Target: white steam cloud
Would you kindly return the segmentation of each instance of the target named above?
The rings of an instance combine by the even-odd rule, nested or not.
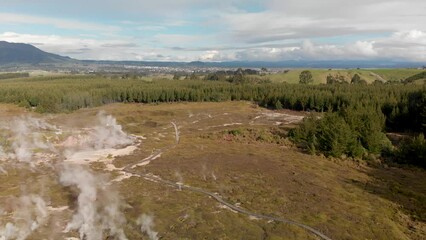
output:
[[[56,130],[55,126],[49,124],[42,120],[30,117],[22,117],[14,120],[10,126],[13,136],[13,142],[11,146],[13,150],[12,157],[16,158],[18,161],[23,162],[29,163],[34,167],[34,163],[31,161],[33,156],[33,151],[37,149],[42,149],[46,150],[49,149],[54,151],[53,147],[47,140],[42,138],[42,135],[37,131],[44,130]]]
[[[137,224],[140,225],[141,225],[141,229],[142,233],[144,233],[148,236],[150,240],[157,240],[159,239],[158,234],[158,232],[153,231],[154,224],[153,220],[153,216],[144,214],[142,214],[137,220]]]
[[[92,133],[91,138],[93,141],[95,149],[112,148],[117,146],[128,145],[133,143],[133,139],[126,134],[122,129],[122,126],[118,124],[115,118],[110,115],[106,115],[106,113],[101,111],[98,115],[99,125],[94,128],[94,132]]]
[[[2,146],[0,144],[0,161],[4,161],[5,160],[7,156],[4,151]],[[0,164],[0,174],[8,174],[8,173]]]
[[[78,195],[75,213],[63,232],[78,231],[80,239],[89,240],[98,240],[108,238],[127,240],[123,228],[127,222],[123,212],[125,205],[118,193],[112,187],[104,176],[96,174],[83,164],[92,153],[96,156],[103,152],[110,152],[125,146],[135,143],[135,138],[126,134],[113,116],[100,112],[97,116],[97,124],[93,127],[80,130],[72,130],[72,135],[64,142],[59,142],[62,131],[54,126],[49,124],[43,120],[30,117],[23,117],[17,118],[9,124],[5,124],[6,136],[6,141],[1,143],[0,148],[0,161],[11,166],[18,166],[14,161],[7,161],[15,159],[19,162],[25,163],[33,168],[38,166],[38,159],[49,164],[49,160],[57,160],[58,156],[71,154],[81,158],[81,161],[68,161],[68,157],[63,163],[59,163],[56,173],[58,175],[60,184],[71,188]],[[47,221],[49,217],[45,202],[37,195],[28,195],[18,199],[8,208],[5,215],[0,211],[0,228],[0,240],[16,239],[21,240],[29,238],[34,230]],[[145,217],[140,221],[144,222],[143,227],[147,233],[157,239],[156,233],[151,230],[152,219]],[[0,164],[0,174],[7,174],[6,170]],[[8,222],[2,222],[2,218],[7,219]],[[81,134],[75,137],[76,132]]]
[[[13,211],[12,221],[7,223],[4,227],[0,225],[0,240],[7,240],[11,239],[22,240],[26,239],[29,235],[41,225],[46,222],[48,217],[48,213],[45,202],[40,196],[36,195],[27,195],[19,198],[13,201],[11,207]]]
[[[129,145],[133,143],[135,139],[124,132],[121,125],[119,125],[114,117],[102,111],[97,114],[97,125],[88,131],[77,136],[69,136],[66,140],[62,145],[67,148],[68,154],[72,153],[72,150],[76,151],[85,150],[98,150],[102,149],[113,148]]]
[[[122,126],[118,124],[116,120],[113,116],[105,114],[103,111],[97,114],[97,125],[90,129],[84,129],[86,130],[77,136],[73,135],[68,137],[61,145],[65,147],[64,154],[68,162],[81,163],[87,162],[85,160],[91,160],[95,161],[103,157],[110,155],[114,156],[116,150],[135,143],[136,138],[127,134],[122,130]],[[133,148],[126,149],[131,152]]]
[[[116,192],[106,188],[107,184],[106,180],[93,174],[93,173],[79,165],[65,165],[60,175],[60,182],[65,186],[76,186],[79,191],[77,212],[73,217],[72,221],[68,224],[65,230],[67,232],[71,230],[78,230],[80,235],[80,239],[93,240],[105,239],[105,232],[108,231],[107,236],[113,236],[121,240],[127,239],[122,228],[126,221],[122,211],[123,205],[120,198]]]
[[[6,155],[2,146],[0,144],[0,160],[4,159],[6,156]]]
[[[0,174],[4,174],[7,175],[8,173],[1,165],[0,167]]]

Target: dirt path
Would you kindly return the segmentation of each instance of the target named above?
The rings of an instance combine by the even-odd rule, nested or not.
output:
[[[179,143],[180,136],[179,135],[179,131],[177,125],[173,122],[170,123],[173,125],[173,126],[175,130],[176,145],[177,144]]]

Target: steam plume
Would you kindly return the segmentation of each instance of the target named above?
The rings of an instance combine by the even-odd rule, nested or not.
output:
[[[67,232],[71,230],[78,230],[81,239],[94,240],[105,239],[104,232],[108,230],[108,236],[114,236],[121,240],[127,239],[123,231],[122,227],[126,222],[125,218],[121,211],[123,205],[117,193],[106,188],[107,185],[105,179],[97,176],[88,170],[78,165],[65,165],[60,175],[60,182],[65,186],[75,186],[79,189],[78,204],[78,208],[77,212],[73,217],[71,221],[67,226],[65,230]]]
[[[159,239],[158,234],[159,233],[152,230],[154,229],[152,229],[154,226],[153,217],[149,215],[143,214],[137,219],[137,224],[140,225],[141,225],[141,229],[142,233],[146,233],[148,236],[150,240],[157,240]]]
[[[8,173],[1,165],[0,167],[0,174],[4,174],[7,175]]]
[[[55,173],[59,175],[59,180],[62,185],[72,187],[78,195],[76,212],[66,227],[65,232],[75,230],[79,232],[80,239],[89,240],[97,240],[112,237],[121,240],[127,240],[123,230],[126,220],[122,212],[124,205],[117,192],[111,189],[106,178],[95,174],[88,169],[80,165],[62,164]],[[60,153],[48,140],[43,134],[47,131],[61,131],[54,126],[49,124],[42,120],[29,117],[21,117],[14,120],[7,128],[11,137],[9,147],[5,151],[0,145],[0,161],[7,158],[16,159],[20,162],[28,163],[34,167],[35,151],[41,149],[56,153]],[[37,195],[30,195],[19,198],[8,212],[13,213],[8,223],[4,224],[0,220],[0,240],[16,239],[23,240],[30,237],[33,231],[46,221],[49,216],[46,210],[46,203]],[[99,123],[92,131],[86,132],[83,139],[75,138],[82,144],[71,150],[72,146],[62,145],[65,149],[60,149],[65,155],[67,151],[80,152],[89,150],[94,151],[132,144],[135,139],[125,133],[114,117],[101,112],[97,115]],[[0,174],[7,173],[0,165]]]
[[[102,111],[98,113],[98,118],[100,125],[94,128],[94,132],[91,137],[94,141],[94,145],[95,149],[111,148],[122,145],[128,145],[132,143],[133,139],[126,134],[122,129],[121,125],[117,124],[116,120],[113,116],[109,115]]]
[[[15,119],[10,127],[13,135],[13,139],[12,148],[14,152],[14,156],[18,161],[23,162],[29,163],[33,165],[31,162],[34,149],[50,149],[54,152],[53,146],[41,138],[41,134],[36,131],[39,130],[43,130],[56,129],[56,127],[47,123],[42,120],[30,117],[23,117]]]
[[[11,239],[24,240],[35,230],[47,220],[48,214],[45,202],[40,196],[36,195],[27,195],[13,201],[12,208],[14,212],[12,218],[13,221],[8,223],[3,227],[0,226],[0,239],[5,240]]]
[[[6,155],[2,146],[0,144],[0,160],[1,160],[6,157]]]

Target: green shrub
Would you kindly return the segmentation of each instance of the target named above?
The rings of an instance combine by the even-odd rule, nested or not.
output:
[[[390,149],[392,145],[383,132],[384,126],[384,116],[379,112],[369,109],[353,109],[348,111],[342,110],[336,113],[328,112],[321,118],[310,117],[305,119],[299,127],[289,132],[289,135],[293,141],[305,148],[311,153],[322,153],[327,156],[340,157],[344,155],[352,157],[362,157],[367,153],[380,154],[382,151]]]
[[[379,111],[373,108],[354,108],[349,110],[341,111],[343,116],[353,131],[356,135],[357,139],[361,144],[369,153],[380,154],[384,149],[388,149],[392,147],[390,140],[386,136],[384,132],[385,126],[385,116]]]
[[[299,76],[299,83],[304,84],[308,84],[313,83],[313,77],[311,72],[307,70],[305,70],[301,72]]]
[[[418,136],[411,139],[409,138],[403,141],[396,155],[397,155],[397,162],[405,164],[409,164],[421,167],[426,169],[426,141],[423,134],[418,135]]]
[[[410,83],[420,79],[426,79],[426,71],[419,73],[414,75],[407,78],[402,82],[406,83]]]
[[[241,135],[242,133],[240,129],[232,129],[234,130],[230,130],[229,129],[228,134],[235,136]]]
[[[352,130],[344,118],[337,113],[325,113],[324,117],[319,119],[312,116],[304,120],[300,127],[289,132],[289,135],[295,142],[300,144],[310,152],[314,154],[318,152],[325,154],[327,156],[340,157],[344,155],[355,157],[360,157],[363,152],[362,147],[356,138],[356,134]]]
[[[316,135],[319,150],[327,155],[335,157],[340,157],[345,154],[346,155],[357,157],[351,150],[353,146],[359,144],[356,140],[355,134],[345,120],[345,119],[340,116],[336,113],[325,114],[327,115],[319,122],[319,128]]]

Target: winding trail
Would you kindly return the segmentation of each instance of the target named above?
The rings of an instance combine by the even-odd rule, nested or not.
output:
[[[180,190],[185,189],[193,192],[200,193],[212,198],[218,202],[235,211],[239,213],[258,218],[280,222],[300,227],[324,240],[330,240],[332,239],[315,229],[305,224],[294,221],[287,219],[251,212],[242,208],[236,206],[226,201],[220,196],[216,193],[210,192],[206,190],[200,188],[194,187],[180,183],[178,183],[163,179],[161,177],[154,175],[150,173],[139,173],[134,170],[136,166],[140,166],[141,162],[147,161],[147,158],[136,164],[132,164],[124,167],[123,171],[132,174],[139,176],[149,181],[161,183],[168,186],[176,188]],[[176,143],[171,146],[158,150],[155,153],[156,156],[161,154],[170,149],[176,146],[179,142],[179,133],[177,125],[173,121],[172,124],[175,130],[176,138]],[[149,161],[154,159],[149,157]]]

